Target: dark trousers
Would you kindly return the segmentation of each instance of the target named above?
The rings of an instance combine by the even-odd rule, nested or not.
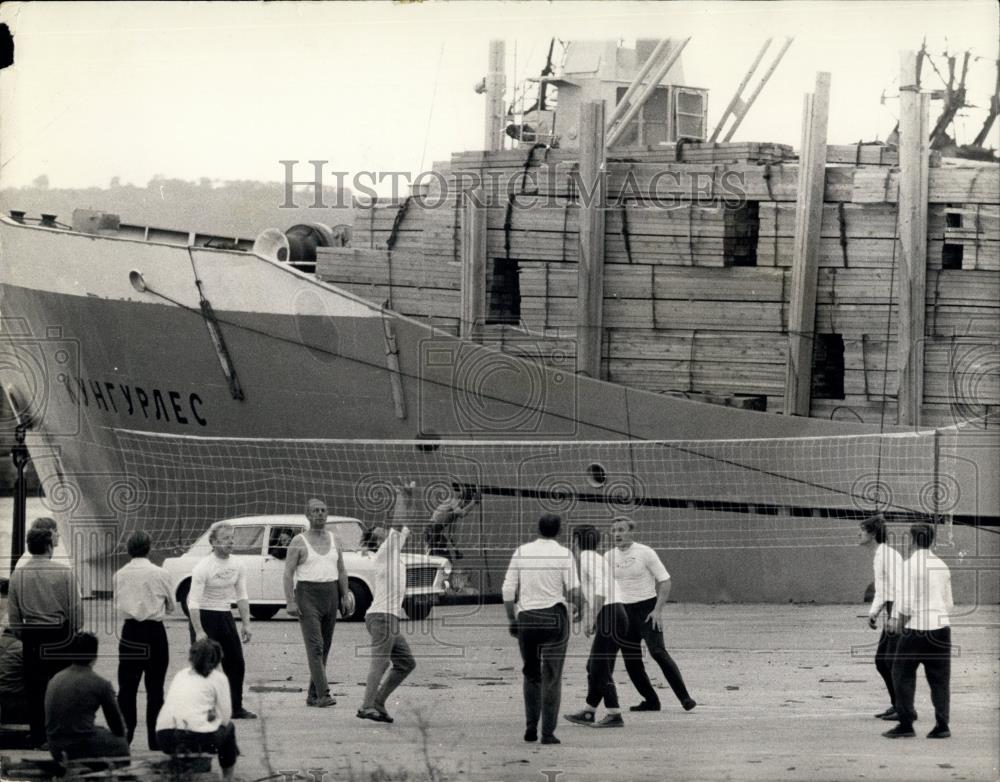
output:
[[[54,675],[70,664],[63,656],[68,653],[68,643],[74,632],[67,622],[60,625],[22,625],[20,631],[22,644],[25,696],[29,711],[28,715],[32,739],[39,744],[46,741],[44,698],[48,683]]]
[[[313,582],[299,581],[295,588],[295,598],[300,614],[299,623],[303,638],[310,675],[308,694],[309,699],[328,696],[330,692],[326,670],[327,660],[332,643],[339,601],[339,586],[337,581],[327,582]]]
[[[157,750],[155,722],[164,700],[164,686],[169,660],[167,636],[162,621],[141,621],[126,619],[123,625],[119,644],[118,687],[118,703],[123,715],[127,729],[127,740],[131,744],[137,724],[137,694],[140,681],[145,675],[147,737],[149,749]]]
[[[590,707],[595,708],[603,701],[607,708],[619,708],[618,696],[613,677],[615,661],[622,642],[627,637],[628,619],[623,604],[613,604],[602,607],[595,623],[596,627],[589,658],[587,662],[588,690],[586,701]]]
[[[245,673],[245,661],[243,655],[242,643],[231,611],[200,610],[200,620],[207,637],[219,643],[223,651],[222,668],[229,682],[233,713],[237,714],[243,709],[242,692]],[[192,638],[195,632],[191,626]]]
[[[216,753],[222,770],[234,766],[239,752],[235,737],[234,723],[230,722],[211,732],[197,732],[178,729],[167,729],[158,731],[157,736],[159,745],[164,753],[172,755],[177,754]]]
[[[929,631],[904,630],[898,640],[893,666],[893,682],[896,698],[895,705],[900,718],[901,727],[911,726],[916,717],[914,706],[917,667],[922,664],[929,687],[937,726],[949,727],[951,647],[951,635],[950,626]]]
[[[657,663],[678,700],[682,703],[690,698],[679,669],[665,648],[662,630],[653,627],[652,623],[645,620],[656,604],[656,598],[649,599],[625,605],[628,621],[628,629],[621,647],[626,670],[633,684],[644,700],[651,704],[659,704],[659,698],[646,672],[642,658],[641,642],[645,641],[649,654]]]
[[[386,702],[389,696],[416,667],[416,663],[406,639],[399,631],[399,618],[392,614],[377,612],[370,612],[365,617],[366,627],[372,639],[372,653],[362,709],[374,708],[380,711],[385,711]]]
[[[105,728],[97,726],[90,735],[64,739],[55,736],[49,740],[49,749],[53,758],[58,761],[64,760],[110,758],[128,758],[130,754],[128,743],[125,737],[115,735]],[[98,768],[107,764],[93,764]]]
[[[558,719],[561,696],[562,673],[569,637],[569,622],[565,606],[561,604],[546,609],[520,611],[517,621],[519,647],[523,662],[523,695],[525,706],[527,729],[536,731],[540,717],[543,737],[554,735]]]
[[[896,701],[895,689],[893,682],[893,663],[899,639],[899,634],[890,633],[883,629],[875,652],[875,665],[877,670],[884,682],[890,698],[891,705],[895,707]]]

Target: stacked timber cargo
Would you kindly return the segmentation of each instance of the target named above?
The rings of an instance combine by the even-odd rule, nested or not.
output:
[[[783,405],[798,167],[790,148],[775,144],[683,144],[621,153],[607,162],[602,370],[605,379],[638,388],[692,396],[759,395],[777,412]],[[541,149],[463,153],[435,167],[437,174],[423,194],[400,202],[357,203],[352,250],[322,251],[317,273],[332,283],[457,333],[461,308],[463,193],[479,185],[487,213],[486,323],[475,330],[479,340],[542,359],[571,352],[575,335],[579,215],[585,187],[576,172],[575,151]],[[874,423],[895,420],[896,327],[898,159],[895,148],[882,145],[828,146],[816,310],[812,415],[858,418]],[[934,159],[929,176],[928,263],[923,420],[930,426],[995,413],[1000,406],[1000,169],[995,165],[941,163]]]

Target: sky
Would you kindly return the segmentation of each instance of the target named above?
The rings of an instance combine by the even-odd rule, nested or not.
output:
[[[326,160],[330,171],[420,171],[456,151],[482,148],[484,100],[472,87],[485,74],[489,39],[506,40],[508,86],[542,68],[549,40],[693,36],[682,58],[688,84],[709,89],[709,127],[713,127],[764,39],[794,35],[794,43],[734,139],[799,144],[803,94],[812,90],[819,70],[832,73],[829,143],[884,139],[895,123],[900,50],[918,48],[925,36],[930,53],[973,50],[968,99],[985,107],[996,80],[998,5],[994,2],[779,2],[549,3],[2,3],[0,17],[14,33],[16,64],[0,73],[0,187],[23,186],[44,174],[52,187],[107,186],[112,178],[142,186],[153,176],[188,179],[281,181],[284,171],[278,160]],[[971,140],[982,122],[982,110],[958,120],[959,139]],[[924,87],[942,87],[930,71]]]

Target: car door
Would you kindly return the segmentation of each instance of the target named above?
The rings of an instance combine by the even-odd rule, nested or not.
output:
[[[261,562],[261,599],[266,602],[271,601],[284,601],[285,597],[283,585],[283,581],[288,544],[294,536],[304,531],[306,525],[298,525],[279,522],[275,522],[269,525],[267,536],[267,548]]]
[[[251,603],[261,600],[261,563],[263,554],[265,525],[260,524],[234,526],[234,544],[232,552],[232,556],[241,562],[245,568],[248,596]]]

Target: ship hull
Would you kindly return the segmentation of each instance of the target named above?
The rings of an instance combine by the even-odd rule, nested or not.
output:
[[[313,491],[297,483],[258,497],[254,512],[294,511],[294,494],[326,492],[346,505],[374,471],[411,473],[430,481],[439,451],[467,454],[462,468],[448,461],[448,480],[486,491],[476,530],[465,532],[466,566],[483,591],[497,591],[508,550],[530,534],[531,522],[554,494],[543,488],[557,476],[577,502],[561,508],[572,521],[606,521],[616,509],[587,479],[594,456],[569,446],[546,464],[541,476],[509,445],[509,458],[494,459],[484,441],[694,441],[871,436],[870,427],[728,409],[654,395],[513,359],[388,312],[292,269],[243,253],[180,247],[22,226],[5,220],[0,228],[3,271],[0,303],[6,358],[0,366],[0,378],[12,401],[32,422],[28,441],[49,505],[73,529],[74,555],[87,569],[90,591],[105,591],[110,561],[130,528],[156,526],[159,548],[182,548],[212,519],[248,510],[237,486],[201,506],[184,504],[211,475],[210,459],[197,470],[160,469],[146,475],[157,438],[174,438],[190,463],[201,464],[198,447],[214,438],[365,441],[440,439],[439,449],[385,450],[377,464],[342,458],[336,480]],[[775,515],[803,515],[791,493],[757,507],[747,502],[748,479],[675,494],[655,460],[636,461],[635,452],[619,445],[601,453],[609,483],[641,484],[633,515],[652,525],[684,525],[694,515],[703,521],[688,536],[659,538],[681,600],[857,600],[869,578],[867,556],[846,544],[854,528],[851,514],[867,508],[856,488],[859,478],[884,467],[865,457],[838,478],[838,487],[809,494],[814,513],[845,511],[843,527],[825,542],[805,534],[755,545],[749,533],[731,547],[712,527],[772,525]],[[942,452],[957,488],[946,510],[970,521],[997,517],[993,435],[974,430],[949,437]],[[922,493],[930,478],[909,475],[898,482],[894,502],[910,510],[934,511]],[[750,457],[759,473],[788,472],[795,448]],[[980,531],[957,530],[960,549],[990,553]],[[694,458],[677,463],[692,476],[711,468],[710,460]],[[970,594],[983,592],[979,574],[967,578]],[[884,470],[889,475],[914,467],[903,461]],[[169,490],[177,494],[172,511],[164,505]],[[716,519],[711,502],[728,503]],[[787,529],[810,526],[797,517]],[[180,507],[184,519],[166,521]],[[336,508],[353,516],[357,508]]]

